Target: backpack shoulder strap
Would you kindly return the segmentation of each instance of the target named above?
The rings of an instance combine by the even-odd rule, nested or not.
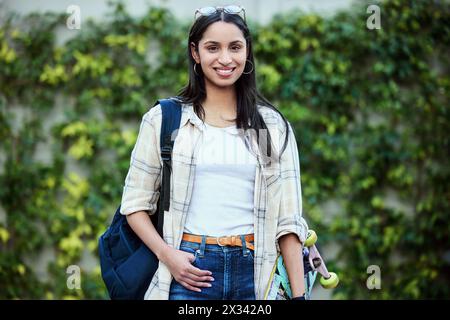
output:
[[[175,140],[180,123],[181,119],[181,103],[178,99],[174,98],[167,99],[161,99],[156,102],[155,105],[160,104],[162,111],[162,119],[160,141],[161,151],[166,157],[171,157],[171,154],[168,154],[169,150],[164,149],[164,147],[173,146],[173,141]]]
[[[159,99],[154,106],[160,103],[162,111],[162,117],[160,141],[161,157],[163,161],[163,172],[160,195],[157,228],[158,233],[162,236],[163,232],[164,211],[168,211],[170,206],[170,180],[172,168],[172,154],[174,142],[177,135],[180,124],[182,111],[181,101],[175,97],[165,99]]]

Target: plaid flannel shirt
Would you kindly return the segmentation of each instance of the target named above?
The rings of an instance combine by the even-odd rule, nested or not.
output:
[[[296,139],[292,127],[289,123],[289,142],[279,162],[269,165],[265,163],[257,146],[256,138],[247,138],[258,160],[254,189],[254,232],[255,236],[254,265],[255,296],[257,300],[263,299],[271,272],[280,250],[278,240],[281,236],[291,233],[297,234],[302,244],[306,240],[308,227],[302,216],[302,206],[299,158]],[[147,211],[150,215],[156,212],[162,174],[162,160],[160,154],[160,135],[162,115],[161,107],[159,104],[152,108],[143,116],[137,140],[131,155],[130,165],[122,195],[121,213],[125,215],[140,211]],[[180,126],[173,150],[170,201],[170,209],[164,213],[163,238],[168,245],[178,249],[180,245],[193,188],[197,152],[204,125],[194,111],[192,104],[183,104]],[[168,300],[170,286],[173,278],[166,265],[159,261],[159,266],[145,295],[145,299],[158,300],[156,299]],[[278,113],[265,106],[258,106],[258,110],[266,123],[276,150],[280,151],[284,141],[286,132],[284,122]]]

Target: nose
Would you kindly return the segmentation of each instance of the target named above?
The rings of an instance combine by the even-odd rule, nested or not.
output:
[[[220,56],[218,62],[219,60],[219,63],[225,66],[231,63],[232,61],[232,60],[229,54],[227,53],[229,52],[224,51]]]

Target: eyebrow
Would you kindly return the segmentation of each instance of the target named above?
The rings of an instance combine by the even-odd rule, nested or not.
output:
[[[205,45],[209,43],[216,44],[220,44],[219,42],[211,40],[207,41],[203,44]],[[240,40],[236,40],[229,43],[232,44],[239,43],[243,44],[244,43]]]

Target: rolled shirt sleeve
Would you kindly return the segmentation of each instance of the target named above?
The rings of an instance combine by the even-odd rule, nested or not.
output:
[[[307,223],[302,216],[302,199],[300,175],[299,153],[297,148],[297,144],[293,129],[289,122],[288,131],[289,136],[288,143],[285,150],[282,155],[280,163],[281,185],[281,196],[277,229],[276,236],[276,242],[277,250],[280,251],[279,243],[279,238],[287,234],[292,233],[296,234],[303,245],[307,237],[308,227]],[[284,142],[285,134],[281,134],[282,140],[280,146],[282,146]]]
[[[128,215],[140,211],[146,211],[150,215],[154,214],[157,209],[157,204],[159,197],[159,191],[161,179],[160,144],[157,127],[161,124],[156,122],[161,119],[161,108],[159,104],[151,109],[143,116],[141,123],[138,136],[134,147],[132,151],[129,170],[126,177],[122,195],[121,208],[120,212],[124,215]]]

